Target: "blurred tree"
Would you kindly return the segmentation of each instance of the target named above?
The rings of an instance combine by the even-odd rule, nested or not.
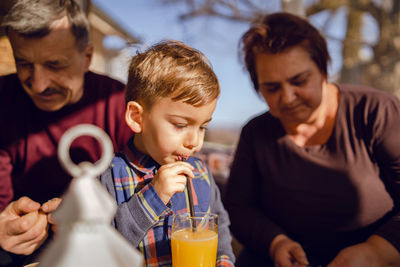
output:
[[[337,12],[345,12],[347,20],[346,35],[342,41],[342,55],[343,63],[338,80],[342,82],[361,83],[400,95],[400,0],[303,0],[305,10],[304,14],[308,17],[319,14],[323,12],[328,13],[328,18],[325,23],[326,26],[333,21]],[[185,20],[203,16],[211,16],[233,21],[252,22],[257,21],[263,14],[272,12],[271,3],[280,2],[280,7],[285,7],[288,1],[295,2],[291,5],[302,5],[302,0],[276,0],[272,1],[258,0],[158,0],[165,4],[184,4],[188,10],[181,14],[179,18]],[[365,35],[366,27],[371,20],[376,25],[378,40],[372,41]],[[328,33],[323,31],[327,28],[322,26],[322,30],[329,41],[331,37]]]

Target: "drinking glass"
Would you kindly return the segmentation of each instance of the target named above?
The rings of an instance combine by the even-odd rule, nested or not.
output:
[[[196,212],[194,218],[188,213],[182,213],[174,214],[172,228],[171,240],[172,254],[172,263],[173,267],[215,267],[216,262],[218,239],[218,215],[210,213],[200,212]]]

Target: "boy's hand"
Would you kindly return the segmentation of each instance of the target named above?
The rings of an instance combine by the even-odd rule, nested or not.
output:
[[[193,171],[194,167],[187,162],[177,161],[178,162],[171,163],[161,166],[152,181],[154,188],[164,204],[168,203],[170,199],[175,193],[184,191],[186,184],[186,176],[193,178],[194,176]]]

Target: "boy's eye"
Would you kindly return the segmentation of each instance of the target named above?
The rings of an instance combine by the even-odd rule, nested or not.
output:
[[[187,124],[174,124],[175,127],[181,129],[187,127]]]

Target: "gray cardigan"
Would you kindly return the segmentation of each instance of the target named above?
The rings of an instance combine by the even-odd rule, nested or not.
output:
[[[154,226],[154,223],[143,210],[138,202],[138,198],[130,198],[129,200],[119,205],[113,222],[113,226],[136,247],[137,247],[148,231],[150,229]],[[220,192],[210,172],[209,174],[210,178],[210,212],[218,214],[218,255],[222,254],[226,255],[235,263],[235,257],[232,250],[231,244],[232,240],[229,228],[230,222],[228,214],[223,205],[221,199]],[[100,181],[115,200],[116,196],[111,168],[101,175]]]

